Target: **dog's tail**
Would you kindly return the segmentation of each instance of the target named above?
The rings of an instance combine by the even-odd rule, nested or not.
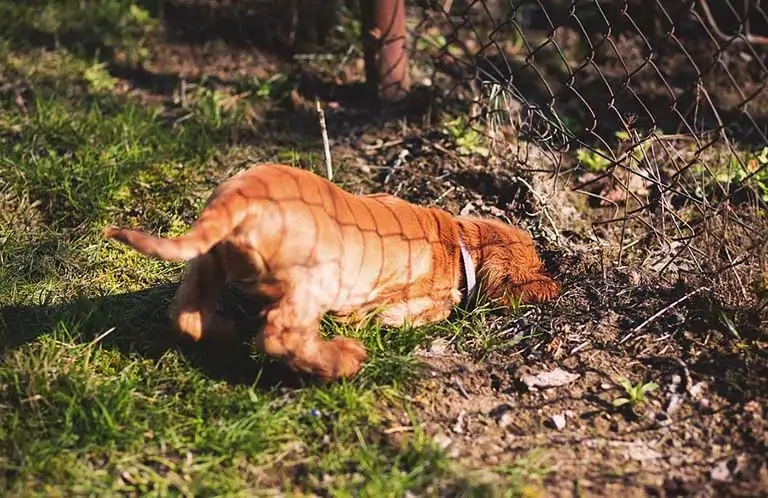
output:
[[[105,237],[114,239],[133,248],[144,255],[164,260],[179,260],[186,261],[205,253],[218,243],[227,237],[245,218],[249,210],[248,201],[240,196],[228,196],[224,195],[215,199],[203,209],[198,219],[187,233],[178,237],[168,238],[157,237],[147,233],[135,230],[117,228],[112,226],[106,227],[103,232]]]

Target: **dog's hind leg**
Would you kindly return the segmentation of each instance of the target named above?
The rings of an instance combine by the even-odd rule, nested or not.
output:
[[[325,382],[336,379],[353,377],[360,369],[362,364],[367,358],[367,353],[362,343],[358,340],[344,337],[336,337],[331,340],[325,340],[319,336],[319,325],[323,310],[308,310],[306,302],[299,304],[287,296],[272,307],[266,314],[266,324],[259,334],[256,343],[261,351],[271,356],[282,359],[294,370],[315,375]]]
[[[207,253],[193,259],[187,263],[184,278],[176,293],[170,309],[170,317],[177,331],[195,341],[205,338],[229,340],[234,337],[234,329],[232,323],[216,315],[218,300],[226,282],[226,275],[220,264],[212,253]]]

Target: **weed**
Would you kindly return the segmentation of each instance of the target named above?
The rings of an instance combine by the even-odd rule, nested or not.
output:
[[[764,203],[768,204],[768,147],[763,147],[759,153],[746,153],[740,157],[735,154],[729,154],[725,161],[718,163],[714,166],[698,162],[692,165],[691,171],[697,181],[696,195],[703,198],[710,195],[719,188],[725,192],[734,191],[743,187],[749,187],[753,189]]]
[[[443,132],[452,138],[455,142],[458,150],[461,155],[475,155],[486,156],[490,153],[489,149],[485,146],[485,136],[472,125],[465,116],[460,116],[444,123],[443,128]]]
[[[639,383],[633,386],[629,380],[625,378],[621,378],[618,382],[620,386],[624,389],[626,396],[617,398],[612,401],[612,405],[617,408],[627,405],[630,407],[635,407],[645,402],[646,398],[646,394],[657,389],[659,385],[653,382],[643,383]]]
[[[362,37],[362,25],[359,14],[352,12],[346,5],[341,5],[337,7],[339,16],[339,20],[334,29],[337,34],[345,44],[355,46]]]
[[[445,36],[439,33],[424,33],[417,39],[416,46],[418,50],[422,50],[426,51],[434,49],[441,50],[446,46],[447,42]]]
[[[604,153],[585,148],[581,148],[577,150],[577,160],[586,167],[587,170],[593,173],[601,173],[607,170],[607,169],[613,162],[605,156]]]
[[[734,339],[738,341],[742,340],[742,336],[738,329],[737,325],[736,325],[738,317],[730,318],[729,313],[722,309],[717,311],[717,318],[720,323],[723,327],[726,330],[732,335]]]
[[[106,63],[94,63],[93,65],[85,69],[83,76],[89,87],[95,93],[112,90],[115,87],[117,80],[110,75],[106,68]]]
[[[64,47],[85,57],[93,54],[94,49],[100,49],[104,52],[120,51],[124,54],[128,63],[136,63],[148,57],[150,40],[154,37],[159,24],[146,10],[137,3],[124,0],[110,0],[95,2],[84,2],[73,0],[56,1],[47,0],[33,3],[0,2],[0,30],[13,46],[25,48],[33,45],[45,44],[58,49]]]
[[[252,84],[255,88],[254,95],[259,99],[268,99],[274,101],[282,100],[284,96],[288,80],[287,76],[281,73],[277,73],[261,81],[259,78],[254,76],[252,80]]]
[[[590,172],[598,174],[605,172],[615,163],[615,155],[608,151],[601,149],[579,148],[576,152],[576,159],[581,164]],[[636,164],[640,164],[647,156],[649,144],[657,137],[657,133],[654,129],[646,139],[638,142],[632,149],[628,157]],[[625,131],[621,130],[615,132],[615,136],[618,141],[620,147],[625,144],[630,143],[631,135]]]

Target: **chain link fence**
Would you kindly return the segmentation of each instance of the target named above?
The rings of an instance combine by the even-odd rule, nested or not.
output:
[[[760,1],[684,0],[585,0],[459,1],[407,2],[411,65],[415,83],[426,82],[446,95],[466,97],[475,103],[470,115],[512,166],[551,183],[538,198],[543,210],[562,211],[560,192],[581,198],[578,211],[588,214],[592,237],[613,243],[614,264],[641,264],[670,277],[685,272],[714,276],[750,260],[759,274],[768,241],[765,216],[768,199],[768,72],[766,68],[768,15]],[[561,236],[575,220],[561,216],[554,233]]]
[[[768,285],[766,265],[768,185],[768,5],[752,0],[405,0],[408,70],[412,84],[409,103],[423,98],[425,88],[439,104],[432,108],[450,111],[457,149],[471,149],[478,132],[489,140],[470,152],[472,164],[487,162],[516,176],[516,185],[528,188],[536,214],[537,232],[565,247],[599,248],[607,264],[645,268],[672,282],[682,275],[693,275],[714,281],[721,276],[736,286],[727,294],[745,300],[752,281]],[[342,60],[338,65],[362,55],[359,42],[366,39],[366,11],[376,2],[295,0],[280,11],[275,0],[222,1],[183,0],[166,9],[169,24],[179,24],[185,13],[204,12],[178,30],[186,34],[228,25],[225,35],[236,38],[232,26],[239,26],[245,39],[269,45],[263,38],[282,40],[292,51],[316,56],[314,45],[342,29],[342,39],[330,53]],[[381,12],[402,13],[399,2],[379,0],[376,28],[385,33],[393,26]]]

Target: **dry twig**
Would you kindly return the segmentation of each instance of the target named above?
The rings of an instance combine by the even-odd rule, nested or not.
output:
[[[320,125],[324,151],[324,155],[327,177],[330,181],[333,176],[333,172],[330,149],[325,117],[319,99],[315,98],[319,122]]]
[[[701,287],[688,293],[682,297],[665,307],[654,314],[631,331],[632,334],[636,333],[662,315],[675,307],[684,301],[688,299],[694,295],[700,292],[709,290],[709,287]]]

